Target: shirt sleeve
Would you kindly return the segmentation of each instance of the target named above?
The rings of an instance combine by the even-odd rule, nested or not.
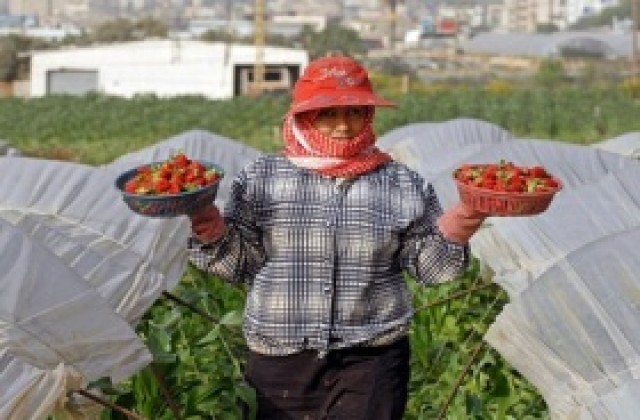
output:
[[[447,241],[439,231],[436,224],[437,219],[442,213],[442,208],[432,186],[428,184],[427,188],[422,193],[422,200],[424,204],[423,211],[409,227],[404,234],[399,256],[402,267],[418,281],[423,284],[432,284],[441,283],[456,278],[463,273],[469,262],[469,246]]]
[[[210,244],[205,244],[192,237],[189,241],[188,250],[190,260],[196,267],[234,283],[244,282],[254,277],[264,264],[265,260],[265,252],[262,243],[262,233],[256,222],[255,208],[246,193],[246,176],[242,172],[232,183],[229,201],[225,210],[225,223],[227,227],[226,233],[217,242]]]

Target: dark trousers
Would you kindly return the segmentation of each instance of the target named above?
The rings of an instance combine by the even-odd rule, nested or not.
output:
[[[408,339],[404,338],[390,345],[378,347],[357,347],[332,351],[323,358],[319,358],[316,351],[307,351],[287,356],[266,356],[251,352],[249,356],[245,374],[247,380],[257,391],[259,420],[322,420],[326,419],[345,420],[402,420],[407,400],[407,387],[410,371],[409,367],[410,351]]]

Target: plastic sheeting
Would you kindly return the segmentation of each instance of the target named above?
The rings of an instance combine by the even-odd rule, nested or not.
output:
[[[640,159],[640,132],[631,132],[593,145],[593,147],[630,157],[637,159]]]
[[[128,209],[114,186],[115,172],[77,164],[24,158],[0,158],[0,291],[0,385],[0,418],[17,420],[37,418],[55,407],[74,381],[68,380],[79,375],[81,384],[103,377],[109,377],[117,383],[151,362],[151,356],[132,328],[162,291],[173,288],[182,275],[187,263],[186,243],[189,233],[188,221],[178,219],[151,219],[138,216]]]
[[[531,380],[545,398],[552,414],[559,418],[604,419],[636,419],[640,401],[640,271],[640,192],[637,188],[637,181],[640,177],[640,164],[621,171],[607,174],[598,180],[568,190],[559,195],[548,212],[527,223],[499,221],[489,234],[479,235],[474,245],[484,251],[484,260],[494,262],[495,280],[510,292],[511,300],[489,330],[486,339],[515,367]],[[494,248],[509,248],[510,258],[493,258]]]
[[[258,151],[226,138],[194,129],[123,157],[99,168],[70,163],[23,158],[0,158],[0,250],[0,357],[0,418],[15,420],[44,418],[63,403],[68,392],[77,389],[98,378],[110,377],[115,383],[136,372],[151,361],[151,356],[132,328],[163,291],[172,289],[183,274],[187,261],[186,244],[190,232],[188,218],[156,219],[138,216],[128,209],[114,185],[115,178],[123,171],[142,164],[164,160],[177,151],[183,151],[191,157],[218,163],[225,169],[217,203],[223,207],[232,179],[243,166],[260,155]]]
[[[510,300],[488,331],[484,338],[539,389],[548,405],[552,417],[560,419],[636,419],[640,406],[640,263],[640,191],[637,187],[640,176],[640,165],[636,160],[594,148],[537,140],[478,141],[483,145],[472,151],[460,132],[469,130],[454,121],[430,126],[386,149],[397,158],[410,157],[406,162],[432,182],[446,207],[458,199],[451,173],[462,162],[481,163],[506,159],[522,165],[542,164],[563,181],[564,187],[546,212],[535,217],[489,218],[482,229],[472,238],[472,252],[495,273],[494,278],[509,294]]]
[[[2,291],[0,299],[0,381],[2,388],[0,395],[0,418],[7,419],[44,418],[68,391],[89,381],[108,376],[117,383],[152,361],[151,356],[129,324],[119,317],[97,293],[62,261],[34,238],[6,222],[0,219],[0,268],[0,283]],[[76,379],[70,385],[69,379]]]
[[[391,149],[396,145],[404,142],[422,138],[428,132],[429,141],[422,145],[420,149],[424,153],[436,152],[440,153],[448,151],[447,143],[454,140],[456,148],[495,143],[500,143],[513,139],[513,135],[505,129],[491,123],[471,118],[460,118],[440,123],[426,122],[414,123],[395,128],[379,138],[376,144],[381,148],[387,150]],[[455,139],[451,139],[452,129],[455,134]],[[409,157],[402,156],[403,160]]]
[[[180,219],[152,219],[138,216],[128,209],[114,185],[117,172],[71,163],[22,158],[0,158],[0,219],[4,219],[28,234],[35,241],[44,245],[97,291],[120,316],[134,325],[162,291],[173,288],[182,275],[187,263],[186,243],[189,235],[188,221]]]
[[[462,48],[465,52],[481,54],[516,56],[531,56],[544,57],[561,55],[562,48],[569,47],[594,54],[603,54],[607,57],[633,57],[632,38],[628,33],[605,31],[559,31],[551,33],[502,33],[492,32],[480,33],[462,44]]]
[[[0,353],[0,366],[2,373],[2,379],[8,381],[3,383],[3,389],[0,395],[0,419],[28,419],[32,420],[45,419],[55,408],[63,403],[68,392],[81,388],[83,384],[82,376],[69,366],[61,364],[51,369],[39,369],[17,358],[6,349],[2,349]]]

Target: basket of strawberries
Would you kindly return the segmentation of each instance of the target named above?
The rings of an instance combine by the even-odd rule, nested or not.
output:
[[[463,164],[455,170],[453,175],[457,186],[461,201],[475,210],[495,216],[526,216],[535,215],[545,211],[549,206],[554,196],[562,187],[561,181],[552,175],[542,166],[519,166],[510,161],[501,160],[497,163],[485,164]]]
[[[224,175],[224,171],[218,166],[212,163],[191,159],[181,152],[175,154],[165,161],[155,162],[128,170],[119,176],[115,182],[116,187],[120,190],[124,201],[132,211],[144,216],[153,217],[173,217],[189,214],[210,203],[215,199],[220,181]]]

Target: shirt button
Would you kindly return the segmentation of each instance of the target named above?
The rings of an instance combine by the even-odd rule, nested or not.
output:
[[[331,287],[329,286],[325,286],[323,289],[325,293],[329,294],[331,291]]]

